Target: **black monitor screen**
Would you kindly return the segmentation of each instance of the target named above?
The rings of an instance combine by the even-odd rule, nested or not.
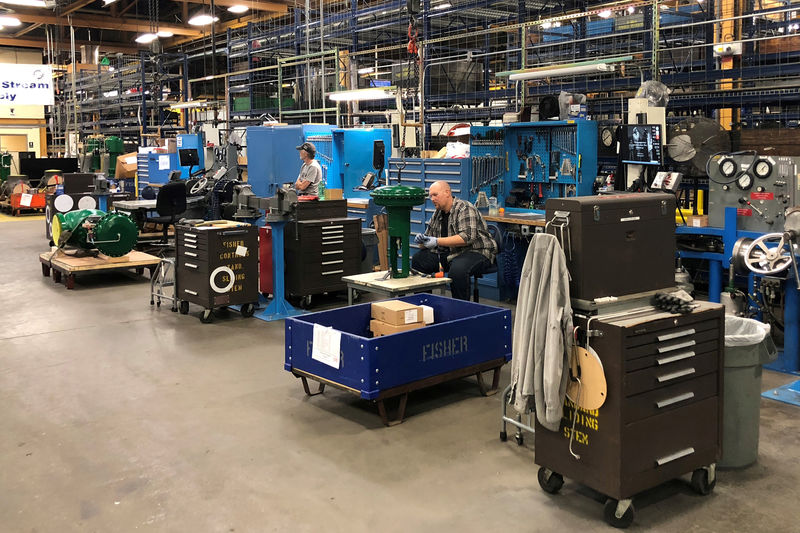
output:
[[[662,161],[662,136],[661,125],[626,125],[623,130],[624,136],[620,138],[620,154],[623,163],[632,164],[655,165],[660,165]]]
[[[191,148],[187,149],[178,149],[180,165],[184,167],[199,166],[199,156],[197,148]]]
[[[64,193],[69,194],[89,194],[94,192],[94,187],[95,173],[63,173],[63,183]]]

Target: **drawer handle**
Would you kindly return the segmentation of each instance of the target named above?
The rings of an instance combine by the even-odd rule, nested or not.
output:
[[[694,392],[687,392],[667,399],[655,402],[658,409],[662,408],[678,403],[694,398],[695,395]]]
[[[195,234],[188,233],[184,233],[184,236],[190,238],[195,238],[196,240],[197,235]]]
[[[199,294],[196,292],[188,289],[184,289],[184,292],[192,295],[196,296]]]
[[[321,275],[330,275],[342,273],[345,272],[342,270],[334,270],[336,271],[332,271],[322,272]]]
[[[335,229],[339,228],[338,229],[344,228],[344,225],[328,225],[330,226],[325,226],[321,229],[323,233],[327,231],[328,230]]]
[[[340,241],[335,241],[323,242],[322,245],[324,246],[338,244],[343,244],[344,241],[342,240],[338,240]]]
[[[196,245],[188,244],[185,245],[189,248],[196,249],[197,247]]]
[[[342,263],[345,261],[342,259],[339,260],[327,261],[321,263],[321,265],[325,265],[338,264]]]
[[[689,447],[679,451],[667,456],[661,458],[655,460],[658,467],[668,463],[687,456],[693,454],[695,451],[693,447]]]
[[[327,251],[321,252],[321,255],[341,254],[343,254],[343,250],[336,250],[334,251]]]
[[[192,257],[198,257],[198,255],[197,254],[192,252],[184,251],[184,255]]]
[[[658,353],[662,353],[679,349],[686,348],[696,345],[696,341],[693,340],[685,342],[669,346],[659,347],[658,349]]]
[[[696,330],[693,328],[684,330],[678,332],[674,332],[669,334],[661,335],[657,337],[657,341],[661,342],[673,339],[690,335],[696,333]]]
[[[689,368],[671,373],[662,375],[657,377],[658,382],[661,383],[682,377],[694,374],[696,369],[692,367],[693,368]]]
[[[185,263],[185,266],[190,268],[197,269],[198,267],[198,266],[192,263]]]
[[[666,357],[660,358],[656,361],[658,365],[663,365],[682,360],[690,358],[695,357],[696,353],[693,351],[688,351]]]
[[[184,243],[195,244],[198,242],[194,239],[184,238]]]

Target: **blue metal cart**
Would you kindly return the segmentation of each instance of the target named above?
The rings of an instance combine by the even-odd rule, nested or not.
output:
[[[501,367],[511,359],[511,314],[509,310],[434,295],[423,294],[403,297],[399,299],[417,305],[428,305],[434,309],[435,323],[422,328],[372,339],[369,330],[371,303],[289,318],[285,321],[285,369],[301,380],[306,393],[310,396],[322,393],[326,384],[350,392],[376,403],[383,423],[388,426],[402,423],[409,392],[475,374],[482,395],[490,395],[497,392]],[[341,330],[340,359],[338,369],[312,358],[314,324]],[[385,400],[398,397],[397,411],[393,418],[388,417]],[[492,384],[489,388],[483,381],[483,372],[493,370]],[[308,384],[309,378],[320,383],[318,391],[312,393]]]

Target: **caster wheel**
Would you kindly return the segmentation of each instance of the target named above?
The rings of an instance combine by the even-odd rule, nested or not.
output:
[[[213,311],[210,309],[204,309],[200,316],[200,321],[203,323],[208,323],[212,322],[213,318]]]
[[[181,301],[179,305],[179,312],[184,315],[188,314],[189,310],[189,302],[187,301]]]
[[[522,446],[524,443],[524,438],[522,434],[521,433],[517,433],[515,436],[515,440],[517,444],[517,445]]]
[[[500,441],[502,442],[506,442],[507,440],[507,435],[506,431],[501,431],[500,434]]]
[[[551,471],[548,478],[548,470],[543,467],[539,468],[537,477],[540,485],[543,490],[551,494],[556,494],[562,487],[564,482],[562,475]]]
[[[299,307],[305,310],[309,309],[311,306],[312,297],[311,295],[307,295],[300,300]]]
[[[245,318],[247,318],[252,317],[255,311],[255,304],[251,303],[248,303],[241,306],[240,311],[241,315]]]
[[[48,244],[49,244],[50,247],[55,246],[55,242],[51,239]]]
[[[613,498],[609,498],[604,505],[604,518],[607,523],[613,527],[623,529],[629,527],[633,522],[635,514],[635,510],[632,503],[621,517],[618,518],[615,513],[619,502]]]
[[[161,302],[162,301],[158,301],[156,304],[156,307],[159,307],[160,309]]]
[[[693,472],[691,480],[691,486],[694,491],[701,495],[707,495],[713,491],[716,483],[716,478],[709,483],[709,473],[705,468],[700,468]]]
[[[153,304],[154,306],[154,302],[152,299],[150,302],[151,307]]]

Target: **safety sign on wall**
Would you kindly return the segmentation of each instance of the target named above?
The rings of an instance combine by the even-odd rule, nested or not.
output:
[[[1,64],[0,69],[0,105],[6,106],[19,105],[54,105],[54,86],[51,66],[47,65],[25,64]]]

